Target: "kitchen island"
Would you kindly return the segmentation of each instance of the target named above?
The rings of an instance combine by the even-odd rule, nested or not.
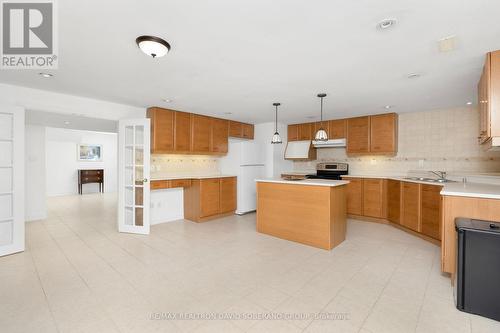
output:
[[[346,228],[346,186],[349,181],[316,179],[294,180],[285,180],[279,179],[257,179],[257,228],[258,232],[328,250],[336,246],[345,240]]]

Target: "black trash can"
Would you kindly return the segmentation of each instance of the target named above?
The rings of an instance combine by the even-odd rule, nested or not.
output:
[[[500,222],[494,222],[462,218],[457,218],[455,221],[457,234],[457,242],[458,246],[457,257],[457,271],[455,279],[455,295],[456,307],[462,311],[483,316],[489,318],[500,321]]]

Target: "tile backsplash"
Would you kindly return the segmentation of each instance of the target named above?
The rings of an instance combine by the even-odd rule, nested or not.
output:
[[[477,138],[479,130],[479,117],[477,109],[466,107],[460,108],[407,113],[399,114],[398,152],[396,156],[375,156],[347,157],[345,148],[326,148],[318,149],[317,161],[307,162],[294,162],[294,170],[301,170],[314,171],[317,162],[330,161],[345,162],[349,163],[350,174],[405,174],[412,170],[441,170],[453,173],[500,173],[500,152],[488,152],[483,150],[477,142]]]
[[[151,174],[152,178],[160,176],[187,175],[208,175],[220,173],[218,158],[212,156],[188,155],[158,154],[151,154]]]

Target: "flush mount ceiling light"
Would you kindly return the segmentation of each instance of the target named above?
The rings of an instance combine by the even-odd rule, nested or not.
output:
[[[392,27],[398,22],[394,19],[384,19],[377,24],[377,28],[381,30],[384,30]]]
[[[320,127],[316,133],[315,136],[315,140],[318,141],[327,141],[328,139],[328,135],[324,128],[323,127],[323,116],[322,118],[323,112],[323,98],[327,96],[325,93],[321,93],[316,96],[319,97],[321,101],[321,105],[320,122]]]
[[[153,36],[141,36],[136,38],[136,43],[141,50],[146,54],[154,58],[161,57],[167,54],[171,48],[169,43],[161,38]]]
[[[470,101],[465,104],[467,105],[472,105],[472,101],[471,103]]]
[[[455,50],[456,41],[456,37],[455,35],[451,35],[438,40],[438,48],[441,53],[449,52]]]
[[[275,132],[273,136],[272,137],[271,144],[282,144],[282,141],[279,133],[277,127],[277,123],[278,115],[277,117],[278,111],[278,106],[280,106],[280,103],[277,102],[272,105],[275,106]]]
[[[162,102],[169,103],[173,101],[170,99],[165,99],[167,98],[161,100],[164,101]]]
[[[40,76],[45,78],[49,78],[53,77],[53,74],[48,73],[44,73],[42,72],[38,74],[40,75]]]

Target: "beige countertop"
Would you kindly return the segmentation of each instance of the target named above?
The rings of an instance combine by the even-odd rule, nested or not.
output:
[[[441,195],[479,198],[496,199],[500,199],[500,185],[474,182],[452,182],[442,183],[423,181],[409,179],[399,176],[362,175],[347,175],[341,177],[346,178],[364,178],[387,179],[409,182],[442,186]]]
[[[270,178],[268,179],[257,179],[256,182],[278,183],[281,184],[303,185],[314,186],[325,186],[332,187],[345,185],[349,183],[348,181],[338,180],[315,179],[293,180],[284,180],[280,178]]]
[[[151,176],[151,181],[162,180],[167,180],[186,179],[200,179],[217,178],[221,178],[236,177],[236,175],[220,174],[208,174],[206,175],[157,175]]]

